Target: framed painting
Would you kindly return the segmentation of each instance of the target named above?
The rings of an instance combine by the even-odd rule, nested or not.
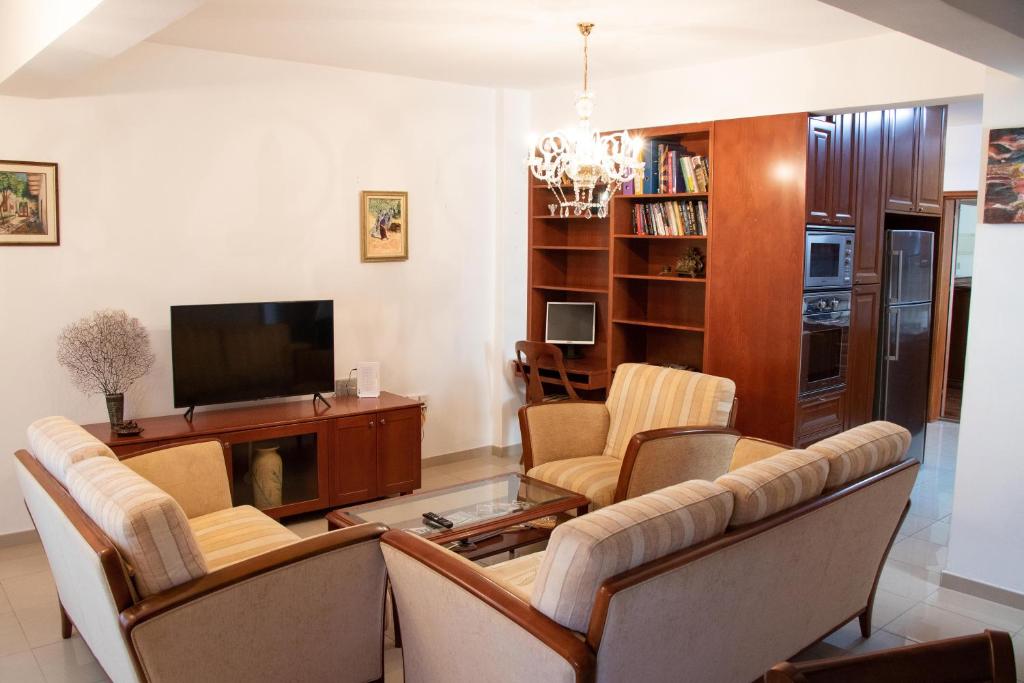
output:
[[[1014,128],[992,129],[989,134],[984,211],[984,222],[990,224],[1024,223],[1024,126]]]
[[[361,257],[363,262],[407,260],[408,256],[408,194],[404,192],[372,191],[361,191]]]
[[[14,161],[0,161],[0,246],[59,245],[57,172],[57,163]]]

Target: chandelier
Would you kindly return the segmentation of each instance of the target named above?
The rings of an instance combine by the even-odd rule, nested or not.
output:
[[[533,176],[546,184],[557,198],[559,216],[607,217],[609,199],[625,183],[631,181],[645,165],[639,158],[642,140],[631,137],[626,131],[605,135],[592,131],[590,121],[594,106],[594,96],[589,90],[589,66],[588,37],[594,25],[590,23],[578,23],[578,28],[584,40],[583,90],[577,95],[576,106],[578,121],[574,128],[567,130],[556,130],[545,135],[531,148],[527,162]],[[569,188],[565,181],[571,182],[572,193],[566,193]]]

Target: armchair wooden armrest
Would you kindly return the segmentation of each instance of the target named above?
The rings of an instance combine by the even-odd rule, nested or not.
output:
[[[610,418],[607,408],[603,402],[575,400],[530,404],[521,407],[518,412],[523,446],[523,464],[526,471],[544,463],[568,458],[598,455],[603,452],[608,433]]]
[[[388,528],[378,524],[364,524],[308,538],[222,568],[190,582],[149,597],[121,612],[121,628],[148,680],[372,680],[382,677],[383,619],[386,573],[378,539]]]
[[[228,470],[231,454],[229,445],[216,440],[206,439],[153,448],[130,454],[120,462],[167,493],[179,503],[189,519],[232,507]]]
[[[752,463],[756,462],[794,448],[794,447],[776,442],[753,437],[742,437],[736,444],[728,470],[731,471]]]
[[[696,427],[672,427],[645,431],[635,434],[628,445],[623,461],[614,498],[615,503],[672,485],[695,479],[713,480],[727,472],[736,443],[740,438],[740,432],[726,427],[700,426]]]
[[[407,667],[418,672],[419,680],[474,681],[478,680],[501,681],[535,680],[576,682],[591,681],[596,673],[594,652],[572,631],[558,624],[489,578],[473,565],[447,550],[406,532],[390,531],[382,537],[382,546],[402,627],[404,656]]]

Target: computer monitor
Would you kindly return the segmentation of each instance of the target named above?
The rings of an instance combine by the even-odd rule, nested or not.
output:
[[[579,345],[591,345],[595,344],[596,318],[596,304],[592,302],[548,302],[546,313],[545,342],[566,345],[566,358],[580,357],[578,351],[575,347]]]

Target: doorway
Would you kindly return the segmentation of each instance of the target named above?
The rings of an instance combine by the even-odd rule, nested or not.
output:
[[[953,192],[944,194],[941,225],[938,237],[939,248],[934,310],[935,323],[928,414],[929,421],[940,419],[959,422],[960,417],[973,271],[974,242],[977,222],[977,192]]]

